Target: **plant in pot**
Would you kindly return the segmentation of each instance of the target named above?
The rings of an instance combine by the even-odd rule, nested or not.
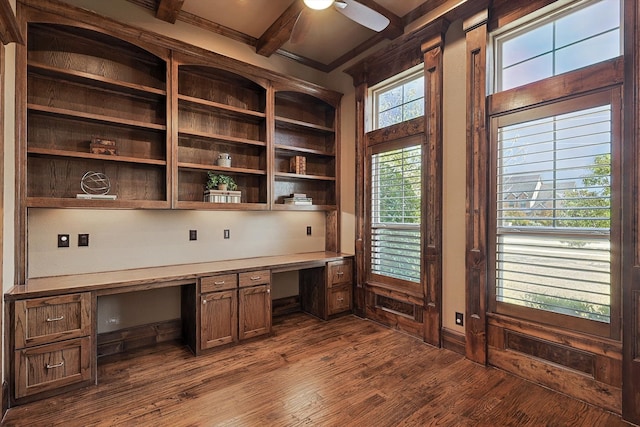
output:
[[[225,175],[221,174],[217,174],[209,170],[208,175],[208,179],[206,183],[206,189],[216,189],[224,191],[228,190],[232,191],[237,189],[237,186],[235,182],[232,177]]]

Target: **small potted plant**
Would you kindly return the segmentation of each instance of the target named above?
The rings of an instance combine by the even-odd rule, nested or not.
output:
[[[217,174],[209,170],[208,175],[208,179],[206,184],[206,188],[210,190],[212,189],[216,189],[224,191],[232,191],[237,189],[237,186],[235,182],[232,177],[225,175],[221,174]]]

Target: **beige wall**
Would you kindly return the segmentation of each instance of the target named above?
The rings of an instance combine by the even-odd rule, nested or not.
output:
[[[466,88],[465,84],[466,56],[466,45],[461,21],[455,21],[450,26],[446,34],[443,64],[444,73],[443,128],[443,298],[443,326],[464,334],[464,328],[455,324],[455,312],[465,313],[465,208],[466,176],[465,172],[466,156]]]

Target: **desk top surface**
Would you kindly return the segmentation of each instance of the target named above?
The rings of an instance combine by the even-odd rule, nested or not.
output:
[[[225,260],[199,263],[174,265],[91,273],[33,278],[29,279],[25,285],[16,285],[5,294],[5,300],[12,300],[83,291],[104,291],[146,285],[150,288],[173,283],[177,285],[193,282],[200,277],[222,273],[230,273],[255,269],[270,269],[274,272],[296,270],[321,266],[330,261],[340,260],[352,255],[331,252],[312,252],[305,253]]]

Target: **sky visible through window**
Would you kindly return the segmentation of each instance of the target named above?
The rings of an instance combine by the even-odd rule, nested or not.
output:
[[[498,90],[505,90],[577,69],[621,55],[622,49],[620,24],[621,20],[620,0],[602,0],[553,20],[498,39]]]

